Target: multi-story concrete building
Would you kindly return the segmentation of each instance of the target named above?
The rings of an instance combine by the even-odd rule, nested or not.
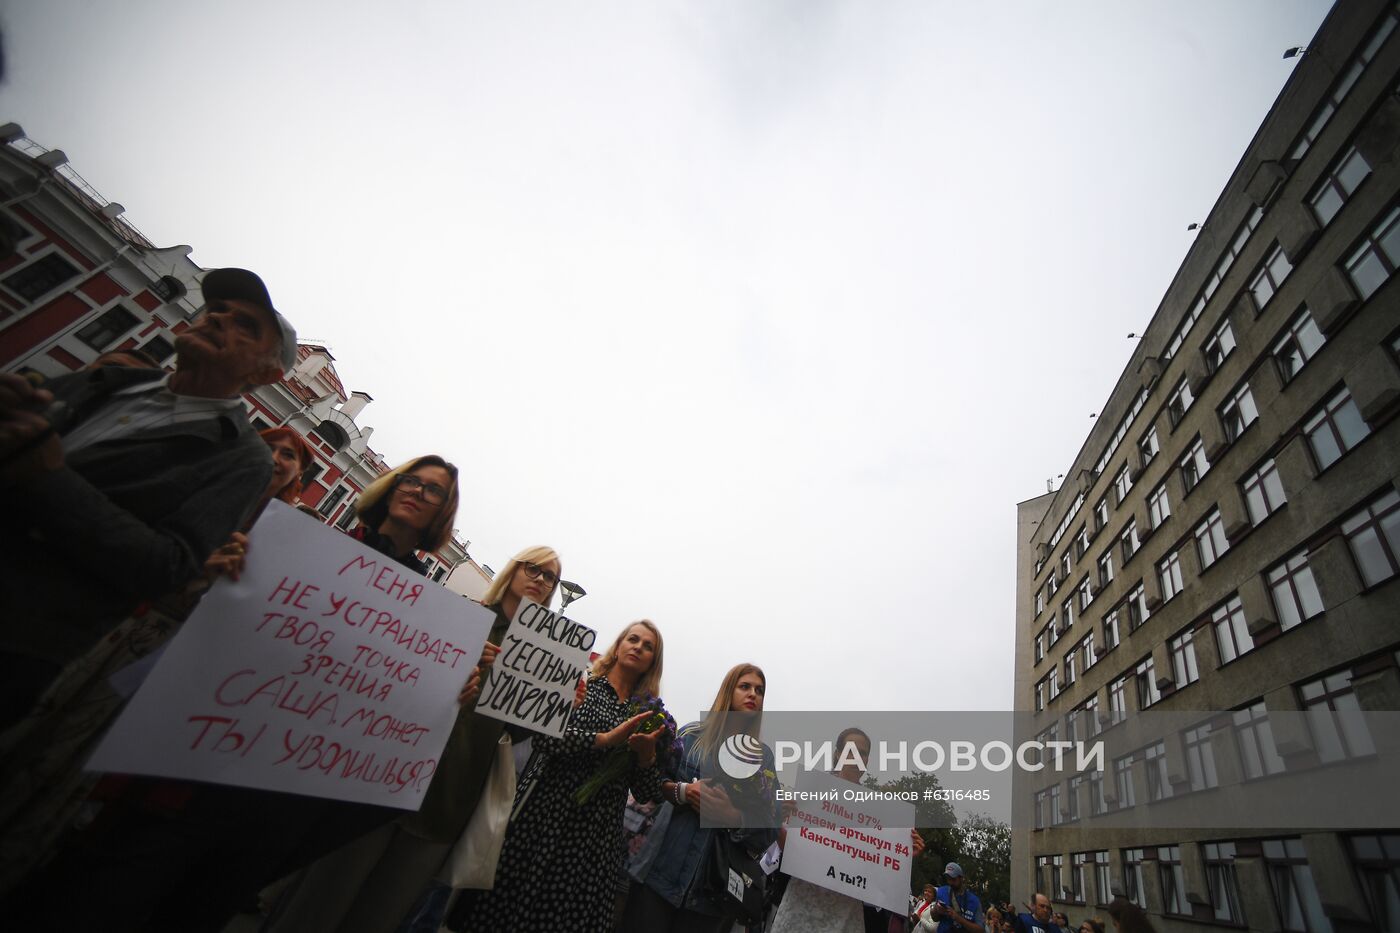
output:
[[[168,368],[174,365],[174,342],[203,304],[199,286],[204,270],[190,258],[191,246],[157,248],[124,217],[125,209],[96,192],[70,165],[62,150],[49,150],[26,138],[19,124],[0,125],[0,365],[7,371],[33,371],[47,378],[78,370],[105,351],[139,348]],[[355,522],[350,506],[368,483],[391,467],[367,444],[374,428],[358,426],[357,419],[372,398],[366,393],[345,391],[327,346],[305,341],[298,348],[298,366],[280,382],[258,388],[244,396],[250,418],[257,429],[284,425],[294,428],[309,442],[317,459],[303,478],[302,502],[314,508],[322,520],[346,530]],[[455,537],[440,552],[425,554],[431,578],[442,581],[459,565],[465,565],[454,590],[477,596],[484,573],[467,554],[467,544]]]
[[[1400,829],[1356,826],[1337,831],[1228,831],[1186,828],[1170,817],[1230,776],[1267,785],[1272,775],[1373,752],[1387,737],[1325,731],[1332,710],[1400,710],[1400,311],[1400,6],[1393,0],[1349,0],[1330,11],[1215,204],[1059,490],[1018,504],[1016,705],[1033,714],[1035,732],[1081,737],[1106,733],[1141,710],[1203,711],[1202,726],[1113,762],[1100,777],[1044,774],[1019,781],[1017,795],[1031,797],[1031,825],[1013,831],[1012,888],[1018,900],[1043,890],[1076,922],[1119,893],[1146,907],[1160,931],[1183,931],[1221,924],[1253,930],[1400,930]],[[1321,731],[1285,742],[1269,734],[1267,714],[1300,710],[1320,712]],[[1144,808],[1154,829],[1095,828],[1095,821],[1131,807]]]

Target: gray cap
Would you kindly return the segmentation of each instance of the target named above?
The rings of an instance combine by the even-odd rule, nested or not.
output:
[[[951,878],[955,878],[964,877],[964,873],[959,864],[955,862],[949,862],[945,867],[944,874]]]
[[[209,270],[202,279],[201,288],[204,299],[237,299],[247,301],[268,311],[274,319],[280,332],[279,358],[284,374],[292,369],[297,361],[297,339],[295,330],[290,323],[274,306],[267,289],[260,277],[249,270],[237,268],[224,268]]]

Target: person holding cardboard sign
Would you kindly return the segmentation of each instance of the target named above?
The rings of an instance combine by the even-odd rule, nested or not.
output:
[[[496,747],[505,728],[502,722],[475,713],[475,703],[483,669],[494,661],[501,639],[525,599],[548,607],[557,587],[561,565],[558,553],[546,546],[533,546],[518,552],[496,576],[481,601],[496,614],[479,662],[459,695],[461,707],[421,807],[347,844],[308,867],[275,910],[265,929],[272,933],[377,933],[397,929],[404,917],[441,916],[447,900],[447,887],[432,882],[476,808],[496,756]],[[423,521],[410,509],[396,509],[392,500],[384,511],[386,518],[407,525]],[[427,486],[436,480],[425,472],[411,491],[439,498]],[[398,532],[393,524],[381,527],[379,538],[390,540]],[[362,514],[372,518],[381,512],[371,509]],[[394,484],[396,493],[405,484]]]
[[[722,832],[752,855],[762,853],[777,840],[782,808],[776,797],[777,779],[772,750],[758,741],[767,678],[757,665],[742,662],[726,672],[706,719],[683,726],[678,733],[685,755],[677,764],[676,782],[663,781],[663,790],[672,810],[653,858],[630,865],[632,879],[620,928],[627,933],[717,933],[735,926],[728,890],[714,882],[709,869]],[[749,756],[752,771],[746,779],[726,775],[720,755],[734,756],[736,747]]]
[[[451,928],[468,930],[567,931],[574,933],[610,933],[613,927],[613,892],[623,856],[623,812],[629,787],[637,801],[661,800],[661,774],[656,764],[658,731],[644,734],[636,730],[651,713],[629,714],[633,700],[658,694],[663,666],[663,643],[658,627],[644,619],[625,628],[593,667],[582,705],[577,708],[562,738],[540,735],[534,737],[539,757],[521,780],[514,813],[505,837],[494,887]],[[576,795],[590,781],[613,749],[626,747],[633,755],[632,767],[580,804]]]

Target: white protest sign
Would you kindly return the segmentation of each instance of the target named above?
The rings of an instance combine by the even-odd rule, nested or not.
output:
[[[916,818],[913,804],[895,804],[887,800],[879,802],[880,815],[887,816],[894,807],[902,826],[890,826],[870,812],[870,805],[861,803],[860,795],[875,793],[868,788],[821,773],[802,772],[793,795],[796,809],[788,821],[781,866],[785,873],[869,904],[884,907],[902,915],[907,910],[912,861],[911,829]]]
[[[577,682],[588,670],[590,652],[596,640],[595,631],[533,602],[523,601],[502,640],[499,653],[491,667],[475,709],[477,713],[555,737],[562,735],[571,712]]]
[[[458,713],[457,695],[478,661],[495,614],[275,500],[252,528],[246,566],[239,581],[220,580],[199,604],[88,762],[88,769],[191,779],[417,810]]]

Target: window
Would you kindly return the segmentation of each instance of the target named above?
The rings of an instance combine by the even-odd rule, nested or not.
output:
[[[1159,742],[1144,749],[1144,758],[1149,800],[1157,801],[1171,797],[1172,791],[1168,771],[1165,742]]]
[[[1081,657],[1081,669],[1085,671],[1089,670],[1097,662],[1097,656],[1095,650],[1095,634],[1091,629],[1078,644],[1077,648]]]
[[[1147,621],[1151,615],[1146,604],[1145,587],[1140,582],[1127,596],[1126,603],[1128,614],[1130,632],[1134,631]]]
[[[1144,465],[1150,462],[1160,451],[1160,446],[1155,426],[1154,424],[1139,441],[1139,450],[1142,457],[1142,461]]]
[[[1169,416],[1174,427],[1179,423],[1194,402],[1194,397],[1189,383],[1184,377],[1168,398],[1167,405]]]
[[[1116,724],[1126,719],[1126,688],[1128,675],[1123,675],[1116,679],[1110,684],[1108,693],[1110,720],[1110,724]]]
[[[1078,588],[1079,606],[1081,612],[1086,609],[1092,601],[1093,595],[1089,578],[1086,577],[1080,584]]]
[[[1102,623],[1104,636],[1105,651],[1111,650],[1117,646],[1120,640],[1119,636],[1118,615],[1119,611],[1116,607],[1105,616]]]
[[[1048,789],[1048,804],[1050,820],[1050,826],[1060,825],[1064,821],[1063,814],[1061,807],[1061,785],[1057,782]]]
[[[1201,568],[1205,569],[1213,565],[1230,547],[1229,543],[1224,531],[1221,513],[1218,508],[1212,511],[1194,531]]]
[[[1249,285],[1249,289],[1254,298],[1256,308],[1262,311],[1291,271],[1291,265],[1279,246],[1275,245],[1273,249],[1266,257]]]
[[[1109,585],[1114,578],[1112,556],[1112,550],[1110,549],[1099,558],[1097,563],[1099,583],[1101,589]]]
[[[155,336],[140,348],[159,363],[163,363],[173,355],[175,351],[172,343],[163,336]]]
[[[1061,891],[1061,872],[1063,863],[1061,854],[1043,856],[1037,856],[1036,882],[1040,891],[1053,891],[1057,893]]]
[[[1058,587],[1058,580],[1056,574],[1052,571],[1047,580],[1047,591],[1049,596],[1053,596],[1057,591]]]
[[[1325,227],[1338,213],[1346,201],[1361,183],[1371,172],[1370,166],[1353,145],[1332,165],[1307,199],[1320,224]]]
[[[1367,505],[1343,521],[1341,528],[1365,585],[1370,588],[1400,572],[1400,515],[1400,496],[1393,488]]]
[[[1182,319],[1163,352],[1163,358],[1169,360],[1175,355],[1201,315],[1206,305],[1241,252],[1262,218],[1263,210],[1256,206],[1247,217],[1223,252],[1188,313]]]
[[[342,530],[348,530],[356,518],[356,513],[354,509],[347,508],[336,522],[336,527]]]
[[[1082,558],[1089,548],[1089,539],[1087,527],[1082,526],[1075,538],[1076,550],[1076,559]]]
[[[1110,516],[1108,503],[1106,497],[1099,500],[1095,506],[1095,512],[1096,528],[1100,530],[1107,525]]]
[[[1108,850],[1100,850],[1092,853],[1092,859],[1094,875],[1096,898],[1099,903],[1108,903],[1111,899],[1111,889],[1109,855]]]
[[[1360,707],[1352,687],[1351,671],[1342,671],[1299,686],[1299,695],[1304,709],[1308,714],[1308,722],[1319,759],[1325,763],[1375,753],[1375,747],[1361,713]]]
[[[1145,888],[1143,876],[1144,849],[1140,848],[1130,848],[1122,850],[1122,868],[1124,893],[1128,900],[1141,907],[1145,906]]]
[[[137,316],[118,304],[105,312],[96,319],[76,332],[76,336],[91,348],[100,352],[105,350],[114,342],[139,324]]]
[[[163,302],[168,303],[187,296],[187,289],[183,282],[173,276],[167,275],[150,284],[150,291]]]
[[[1128,493],[1131,489],[1132,485],[1132,481],[1128,469],[1125,465],[1114,478],[1114,488],[1117,498],[1117,503],[1121,505],[1126,499]]]
[[[1048,637],[1048,629],[1044,629],[1036,636],[1035,643],[1035,661],[1037,664],[1042,661],[1045,655],[1045,648]]]
[[[1222,665],[1234,660],[1255,647],[1248,629],[1240,598],[1236,595],[1231,597],[1224,603],[1213,610],[1211,617]]]
[[[1305,307],[1290,323],[1275,343],[1271,351],[1282,380],[1287,385],[1316,354],[1326,341]]]
[[[1211,727],[1209,722],[1183,732],[1183,745],[1190,790],[1196,791],[1218,787],[1218,782],[1212,744],[1210,739]]]
[[[1285,770],[1284,762],[1277,752],[1264,702],[1260,701],[1233,713],[1233,726],[1246,779],[1252,779],[1280,773]]]
[[[1162,593],[1163,602],[1169,601],[1184,590],[1179,559],[1179,553],[1174,551],[1158,564],[1157,571]]]
[[[1277,472],[1275,461],[1271,458],[1262,463],[1256,470],[1244,478],[1241,484],[1252,524],[1257,526],[1266,518],[1286,503],[1286,496]]]
[[[1350,62],[1330,88],[1327,96],[1318,107],[1304,132],[1290,153],[1290,158],[1296,160],[1303,157],[1359,78],[1365,68],[1375,56],[1396,25],[1397,15],[1393,9],[1387,14],[1356,58]]]
[[[1060,694],[1059,674],[1058,667],[1056,666],[1051,668],[1046,678],[1048,699],[1054,699]]]
[[[1035,595],[1035,614],[1038,615],[1044,610],[1044,591],[1038,588]]]
[[[1353,861],[1369,903],[1371,916],[1376,929],[1395,929],[1400,926],[1400,834],[1374,835],[1355,835],[1349,839]]]
[[[1073,623],[1074,613],[1074,606],[1073,597],[1062,602],[1061,613],[1061,625],[1057,633],[1057,638],[1071,627]]]
[[[1235,348],[1236,342],[1228,319],[1223,321],[1214,333],[1209,338],[1203,348],[1203,352],[1209,372],[1215,372]]]
[[[1188,492],[1194,488],[1209,469],[1210,465],[1206,457],[1201,439],[1197,436],[1179,462],[1184,487]]]
[[[1091,815],[1100,815],[1107,812],[1107,802],[1104,795],[1103,784],[1103,775],[1101,771],[1092,771],[1088,773],[1088,778]]]
[[[1120,539],[1124,563],[1128,562],[1141,546],[1136,529],[1135,519],[1131,519],[1125,527]]]
[[[1098,706],[1097,695],[1093,695],[1078,706],[1071,710],[1068,719],[1070,725],[1068,737],[1071,741],[1082,741],[1097,735],[1102,731],[1098,721]]]
[[[301,475],[301,480],[303,487],[309,486],[312,481],[323,472],[323,467],[317,462],[312,461]]]
[[[1162,891],[1164,913],[1180,915],[1189,913],[1190,908],[1185,895],[1184,875],[1179,846],[1158,846],[1158,868]]]
[[[1080,904],[1085,903],[1087,869],[1091,856],[1089,852],[1072,853],[1071,860],[1070,883],[1070,902]]]
[[[1233,924],[1244,924],[1244,918],[1235,866],[1236,847],[1233,842],[1204,843],[1202,850],[1206,873],[1207,887],[1215,920]]]
[[[1135,805],[1134,792],[1131,767],[1132,767],[1133,756],[1129,755],[1114,761],[1115,786],[1117,793],[1117,809],[1124,809],[1129,808]]]
[[[1266,578],[1272,597],[1281,629],[1285,631],[1323,612],[1323,605],[1305,552],[1299,552],[1268,571]]]
[[[1219,413],[1226,437],[1231,442],[1235,441],[1246,428],[1258,419],[1258,411],[1248,384],[1244,382],[1222,406]]]
[[[318,511],[324,516],[329,517],[333,514],[335,508],[345,496],[348,490],[344,485],[336,487],[327,497],[326,495],[318,507]]]
[[[1281,931],[1331,931],[1331,924],[1323,909],[1301,840],[1288,839],[1284,840],[1266,840],[1261,844]]]
[[[1074,648],[1064,656],[1065,681],[1065,687],[1068,687],[1074,683],[1076,678],[1076,656],[1078,653],[1078,647]]]
[[[1047,789],[1036,792],[1034,796],[1035,806],[1035,829],[1043,829],[1049,825],[1049,791]]]
[[[1152,528],[1158,528],[1171,514],[1165,482],[1151,492],[1148,497],[1149,522]]]
[[[1061,558],[1060,569],[1060,575],[1063,580],[1067,581],[1070,575],[1071,564],[1070,563],[1070,556],[1068,548]]]
[[[1136,696],[1139,710],[1146,709],[1161,699],[1161,695],[1157,685],[1153,658],[1149,655],[1137,664],[1134,670],[1134,678],[1136,689]]]
[[[1044,710],[1047,701],[1048,685],[1049,678],[1047,674],[1047,677],[1042,679],[1035,684],[1035,710],[1038,712]]]
[[[1168,650],[1171,660],[1174,684],[1179,689],[1200,679],[1194,650],[1193,630],[1188,629],[1168,641]]]
[[[23,266],[5,277],[2,284],[29,303],[33,303],[69,280],[79,275],[79,269],[57,252],[51,252]]]
[[[1369,435],[1370,429],[1362,417],[1347,389],[1343,387],[1329,399],[1319,411],[1306,421],[1303,428],[1320,470],[1324,470]]]
[[[1371,231],[1345,263],[1346,272],[1363,300],[1367,299],[1379,289],[1394,272],[1400,261],[1400,206],[1391,211],[1379,225]]]

